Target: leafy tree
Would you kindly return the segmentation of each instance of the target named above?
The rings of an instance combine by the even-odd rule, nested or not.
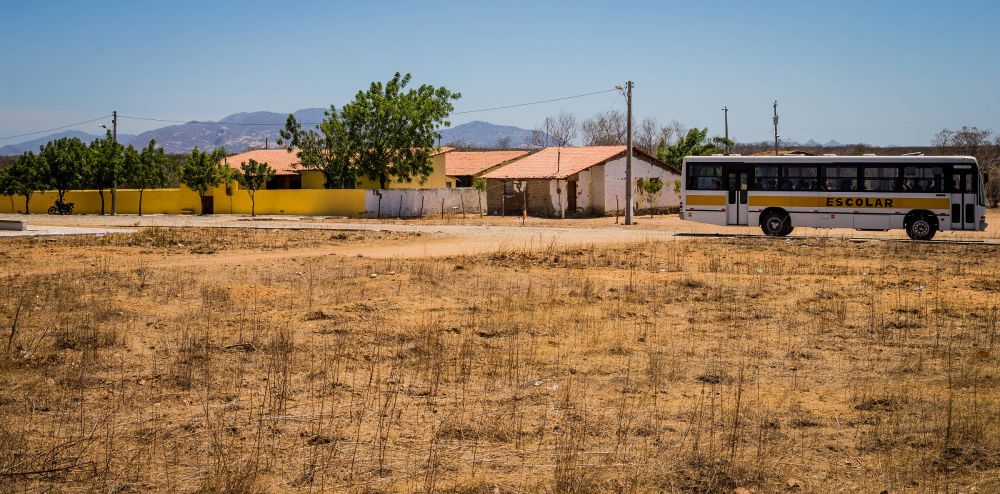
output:
[[[319,132],[312,129],[304,130],[294,116],[289,114],[285,127],[280,133],[279,145],[284,145],[289,152],[297,152],[302,168],[323,171],[326,188],[355,188],[356,169],[351,158],[351,151],[348,138],[341,115],[333,105],[325,114],[324,120],[319,126]]]
[[[722,153],[727,142],[724,137],[716,137],[708,138],[708,129],[691,128],[685,135],[678,135],[676,143],[667,146],[662,140],[658,153],[660,160],[673,166],[677,169],[681,168],[685,156],[701,156]]]
[[[49,183],[47,165],[44,159],[29,151],[14,159],[9,166],[0,172],[0,194],[11,195],[19,194],[25,196],[25,214],[30,214],[30,200],[33,192],[49,190]]]
[[[460,93],[453,93],[445,88],[426,85],[407,90],[412,75],[397,73],[387,83],[373,82],[367,91],[359,91],[353,100],[338,111],[336,107],[331,106],[317,132],[313,130],[304,131],[293,116],[289,115],[280,143],[298,151],[303,167],[324,170],[327,187],[353,187],[357,176],[364,176],[385,188],[390,178],[407,183],[417,179],[423,182],[433,170],[430,158],[439,135],[435,129],[451,125],[446,119],[453,109],[452,101],[460,98]]]
[[[437,140],[440,136],[435,128],[450,126],[447,116],[454,110],[452,102],[462,96],[443,87],[423,85],[415,89],[406,90],[411,78],[410,74],[402,76],[398,72],[387,83],[373,82],[367,92],[358,92],[354,101],[345,105],[341,112],[343,127],[347,134],[347,146],[359,173],[378,183],[384,189],[391,178],[401,182],[412,182],[415,178],[423,182],[434,169],[430,159]]]
[[[255,216],[255,192],[265,187],[266,183],[275,175],[274,170],[265,162],[261,163],[251,158],[248,162],[243,162],[240,166],[240,170],[236,175],[239,185],[247,191],[251,200],[251,217]]]
[[[7,167],[0,167],[0,195],[7,196],[9,197],[11,204],[11,211],[13,212],[15,207],[13,197],[16,193],[13,189],[13,181],[9,173],[9,166]]]
[[[146,147],[139,151],[130,145],[125,151],[125,175],[129,184],[139,190],[138,215],[142,215],[143,194],[145,189],[162,187],[166,185],[167,179],[166,175],[167,169],[170,165],[170,160],[162,148],[157,148],[155,140],[151,140]]]
[[[110,130],[105,137],[94,140],[90,145],[91,158],[89,172],[87,179],[89,186],[98,190],[101,200],[101,215],[105,215],[105,206],[104,189],[112,189],[113,198],[115,196],[118,179],[122,177],[125,165],[125,147],[114,141]]]
[[[195,147],[181,169],[181,183],[198,193],[203,205],[205,196],[214,188],[222,185],[227,175],[223,161],[226,156],[225,150],[221,147],[210,153],[202,151]],[[204,209],[202,205],[202,214],[204,214]]]
[[[49,186],[58,192],[58,202],[64,202],[65,192],[82,187],[88,175],[91,161],[91,154],[86,144],[78,138],[61,138],[50,142],[41,147],[40,154],[47,166]]]
[[[653,218],[653,208],[657,197],[664,185],[661,179],[657,178],[651,178],[649,179],[644,179],[639,181],[640,190],[643,193],[650,208],[650,218]]]

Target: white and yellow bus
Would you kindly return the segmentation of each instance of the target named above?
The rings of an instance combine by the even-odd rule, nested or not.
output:
[[[711,224],[760,226],[767,236],[786,236],[796,227],[851,228],[862,230],[905,229],[911,239],[930,240],[938,230],[986,230],[984,187],[985,178],[973,157],[889,156],[779,156],[775,157],[725,156],[685,157],[682,173],[681,219]]]

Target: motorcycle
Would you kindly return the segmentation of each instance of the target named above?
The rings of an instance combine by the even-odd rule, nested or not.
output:
[[[57,200],[55,204],[48,209],[48,215],[69,215],[73,213],[74,203],[68,203]]]

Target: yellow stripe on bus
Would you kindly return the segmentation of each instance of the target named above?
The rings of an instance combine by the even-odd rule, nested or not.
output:
[[[726,195],[687,195],[686,200],[686,204],[692,206],[722,206],[726,204]]]
[[[951,200],[947,198],[910,198],[888,197],[800,196],[779,196],[751,195],[748,201],[750,206],[761,207],[793,207],[816,208],[851,208],[856,209],[879,208],[904,209],[949,209]]]

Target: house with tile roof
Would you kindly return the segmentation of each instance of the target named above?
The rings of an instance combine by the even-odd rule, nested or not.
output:
[[[491,150],[487,151],[453,151],[444,155],[445,175],[454,179],[456,187],[472,187],[474,179],[482,174],[506,164],[514,160],[528,155],[531,151],[521,150]]]
[[[254,150],[229,156],[223,160],[225,164],[235,170],[239,170],[241,163],[254,159],[258,162],[267,163],[275,172],[274,178],[266,185],[265,189],[321,189],[325,187],[325,177],[321,171],[302,168],[297,152],[291,152],[285,149],[268,149],[266,150]],[[444,156],[455,148],[443,147],[435,150],[431,157],[433,169],[430,175],[422,182],[416,179],[410,182],[392,181],[387,184],[387,189],[444,188],[454,186],[455,180],[446,176]],[[359,176],[355,187],[362,189],[376,189],[379,184]]]
[[[489,212],[501,214],[521,214],[524,210],[533,215],[562,217],[583,214],[607,214],[625,209],[625,176],[626,146],[582,146],[578,147],[550,147],[510,162],[482,175],[487,181],[487,205]],[[639,149],[633,148],[632,173],[636,209],[658,209],[679,206],[679,195],[675,186],[680,177],[680,171]],[[659,180],[663,182],[662,190],[651,203],[646,201],[638,185],[645,180]]]

